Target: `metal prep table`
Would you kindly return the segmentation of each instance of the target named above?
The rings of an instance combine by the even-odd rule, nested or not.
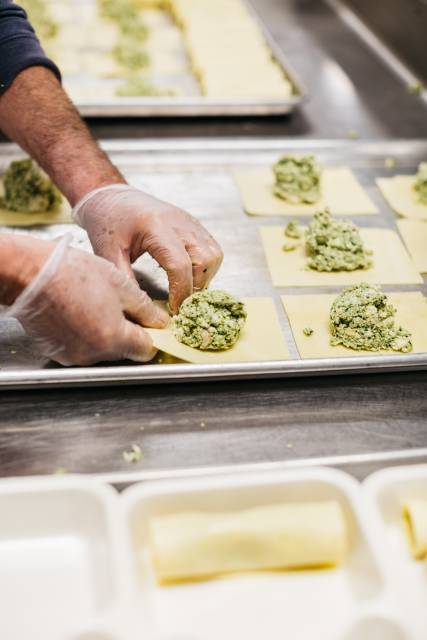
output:
[[[137,473],[161,473],[165,470],[313,458],[339,465],[345,465],[359,475],[384,464],[412,460],[427,461],[427,372],[289,380],[197,383],[175,386],[127,387],[103,389],[3,392],[0,396],[0,474],[4,476],[49,473],[61,468],[71,471],[107,474],[120,473],[124,482],[128,473],[137,471],[122,460],[122,451],[135,441],[145,452]],[[247,135],[295,135],[309,137],[344,137],[353,129],[363,138],[402,137],[427,137],[427,109],[422,100],[408,94],[405,83],[324,5],[316,0],[257,0],[266,22],[309,88],[311,99],[293,118],[276,118],[259,121],[249,118],[224,122],[205,119],[186,123],[173,121],[91,122],[95,134],[104,137]],[[345,88],[345,103],[338,103],[332,88],[338,84]]]

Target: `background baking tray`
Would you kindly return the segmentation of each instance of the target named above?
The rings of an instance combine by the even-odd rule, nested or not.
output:
[[[286,57],[258,14],[248,1],[247,9],[256,21],[261,32],[275,60],[292,86],[292,93],[288,97],[280,98],[211,98],[201,95],[197,81],[190,68],[182,38],[182,51],[176,53],[180,61],[182,57],[182,72],[171,75],[170,84],[176,87],[183,95],[159,97],[104,97],[102,89],[112,84],[112,80],[107,77],[103,79],[97,78],[96,82],[100,89],[99,96],[93,91],[91,97],[77,96],[72,99],[82,115],[86,117],[132,117],[151,116],[159,117],[184,116],[238,116],[249,115],[264,116],[290,113],[299,104],[306,95],[306,90]],[[70,80],[83,86],[91,84],[87,71],[71,78],[64,69],[63,76],[65,87]],[[168,88],[168,73],[160,77],[160,88]],[[77,4],[92,6],[95,0],[79,0]],[[76,10],[75,19],[79,25],[80,13]],[[171,22],[171,18],[164,13],[164,22]],[[87,50],[91,51],[91,46],[88,42]]]
[[[132,365],[124,363],[78,368],[62,368],[46,361],[34,352],[30,340],[24,336],[17,322],[3,318],[0,322],[0,388],[27,388],[37,386],[81,386],[126,383],[140,384],[213,379],[233,379],[311,375],[427,369],[427,354],[416,354],[304,360],[299,359],[290,329],[280,304],[280,294],[285,292],[299,294],[301,289],[272,288],[257,228],[268,219],[245,216],[230,170],[240,167],[269,165],[283,152],[315,153],[319,161],[326,164],[344,164],[351,167],[380,210],[379,216],[352,216],[356,223],[373,226],[395,227],[395,218],[375,186],[374,178],[380,176],[414,172],[418,163],[427,157],[427,141],[389,141],[385,142],[281,140],[219,140],[114,141],[103,146],[131,183],[185,208],[198,217],[223,244],[226,256],[222,269],[215,281],[215,287],[229,289],[238,296],[271,296],[274,300],[292,358],[285,361],[211,365],[167,364]],[[146,256],[135,265],[142,284],[154,298],[166,295],[166,277],[153,260]],[[54,238],[69,230],[69,226],[34,227],[30,232],[39,237]],[[10,161],[22,154],[14,145],[4,145],[0,150],[0,172],[4,170]],[[88,248],[88,242],[83,230],[72,227],[73,244]],[[385,290],[420,290],[426,293],[425,284],[420,286],[386,286]],[[395,158],[396,166],[391,170],[385,168],[385,158]],[[242,270],[242,257],[249,254],[252,261],[245,260],[246,270]],[[338,292],[339,288],[323,288],[329,292]],[[303,292],[313,292],[310,287]],[[272,217],[268,221],[278,221]]]

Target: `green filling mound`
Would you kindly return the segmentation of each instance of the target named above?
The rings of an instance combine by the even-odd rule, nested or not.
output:
[[[62,200],[62,196],[50,179],[30,158],[18,161],[13,161],[3,176],[4,197],[0,201],[1,206],[11,211],[30,213],[47,212],[52,212],[58,209],[58,207]]]
[[[352,271],[358,269],[366,269],[372,266],[372,262],[365,249],[358,228],[350,221],[333,220],[328,209],[315,214],[313,219],[306,232],[306,248],[308,256],[307,264],[310,269],[329,272],[336,271]]]
[[[27,13],[34,29],[41,40],[46,41],[55,38],[59,31],[59,26],[50,16],[48,7],[44,1],[45,0],[20,0],[19,4]]]
[[[126,69],[132,71],[147,67],[150,62],[149,56],[142,46],[149,34],[149,29],[144,20],[140,11],[131,0],[98,0],[98,4],[101,16],[114,22],[117,26],[119,30],[119,36],[116,44],[112,51],[114,57],[119,64]]]
[[[331,341],[332,346],[342,345],[351,349],[373,351],[390,350],[404,352],[410,352],[412,348],[411,336],[410,332],[395,324],[394,318],[396,310],[388,301],[387,297],[378,286],[363,283],[344,289],[337,297],[330,308],[330,331],[332,336]]]
[[[288,156],[283,156],[278,162],[273,165],[273,170],[275,177],[275,184],[273,188],[274,195],[292,204],[299,204],[303,203],[312,204],[317,202],[320,197],[320,182],[321,170],[319,166],[316,162],[314,156],[304,156],[300,157]]]
[[[114,21],[119,28],[122,34],[138,40],[141,42],[147,38],[149,30],[142,17],[140,11],[131,0],[98,0],[98,4],[101,16]]]
[[[195,293],[186,299],[181,306],[178,314],[173,319],[173,331],[177,340],[188,346],[202,350],[225,350],[231,348],[237,341],[239,337],[247,316],[244,304],[223,290],[204,290]]]
[[[155,86],[148,80],[140,76],[131,76],[122,84],[116,89],[116,95],[124,97],[129,96],[173,96],[175,91],[167,89],[163,90]]]
[[[427,162],[420,163],[416,177],[414,188],[417,193],[418,199],[421,203],[427,205]]]
[[[122,37],[112,51],[113,55],[119,64],[128,69],[134,71],[148,66],[150,62],[147,52],[142,49],[140,43],[136,40],[130,39],[126,37]]]

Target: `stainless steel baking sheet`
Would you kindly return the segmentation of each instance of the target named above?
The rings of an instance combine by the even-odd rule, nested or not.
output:
[[[291,359],[286,361],[225,364],[221,365],[161,364],[137,365],[122,363],[80,368],[62,368],[46,361],[34,352],[31,343],[14,320],[0,319],[0,388],[29,388],[34,387],[166,383],[192,380],[260,378],[427,369],[427,354],[388,355],[308,360],[299,359],[293,338],[280,302],[280,295],[285,292],[299,294],[301,289],[272,288],[257,228],[268,220],[245,216],[230,172],[233,168],[271,164],[282,152],[314,152],[321,163],[344,164],[351,167],[381,211],[378,216],[352,216],[356,222],[364,225],[395,227],[395,218],[375,186],[374,177],[398,172],[409,173],[427,156],[427,140],[376,142],[243,139],[239,140],[197,140],[115,141],[104,144],[105,149],[131,183],[185,208],[199,218],[222,243],[226,256],[222,269],[215,282],[215,286],[227,289],[239,296],[270,296],[274,299],[284,334],[288,343]],[[147,255],[136,263],[136,270],[143,286],[155,297],[166,296],[166,281],[164,273]],[[39,237],[54,238],[70,230],[70,226],[35,227],[30,230],[13,230],[18,233],[31,233]],[[0,174],[10,161],[22,154],[17,147],[8,144],[0,146]],[[82,229],[71,227],[75,246],[90,248]],[[426,290],[425,284],[416,286],[383,287],[387,290]],[[385,168],[385,158],[395,158],[396,166],[392,171]],[[303,292],[310,293],[316,289],[305,288]],[[330,293],[338,288],[324,288]]]
[[[292,86],[292,94],[285,98],[264,100],[247,98],[241,99],[229,98],[213,99],[201,95],[198,83],[190,68],[183,42],[176,56],[182,67],[180,71],[157,73],[153,73],[154,83],[163,89],[171,87],[178,89],[180,95],[160,97],[110,97],[109,93],[114,94],[116,79],[98,76],[90,73],[90,69],[85,68],[79,73],[70,75],[63,68],[63,78],[65,87],[69,92],[81,114],[86,117],[192,116],[199,116],[274,115],[290,113],[306,96],[306,90],[281,49],[248,1],[247,8],[255,19],[277,63]],[[77,0],[82,10],[73,11],[72,27],[77,29],[87,12],[96,13],[96,0]],[[93,49],[90,41],[81,51],[81,55],[88,55]],[[171,18],[164,12],[163,22],[172,24]],[[73,85],[79,88],[77,95],[73,96]],[[90,97],[84,97],[84,87],[87,87]]]

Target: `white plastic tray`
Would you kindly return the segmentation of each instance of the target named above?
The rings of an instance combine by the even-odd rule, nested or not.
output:
[[[413,465],[415,466],[388,468],[374,473],[364,481],[363,488],[368,503],[368,507],[372,509],[374,524],[383,542],[382,552],[390,571],[390,580],[400,588],[399,607],[407,609],[407,614],[411,619],[417,638],[427,638],[427,561],[418,561],[412,558],[401,515],[403,503],[409,498],[418,497],[423,497],[427,499],[427,465]]]
[[[262,471],[135,484],[120,494],[102,483],[79,476],[0,480],[0,638],[10,640],[238,640],[280,639],[309,640],[425,640],[427,627],[427,564],[413,561],[400,527],[400,500],[427,490],[427,464],[378,472],[361,485],[346,473],[328,468]],[[156,583],[146,543],[147,522],[151,515],[186,509],[232,510],[285,501],[323,500],[336,498],[343,507],[350,534],[350,549],[345,563],[337,569],[235,575],[215,580],[162,587]]]

